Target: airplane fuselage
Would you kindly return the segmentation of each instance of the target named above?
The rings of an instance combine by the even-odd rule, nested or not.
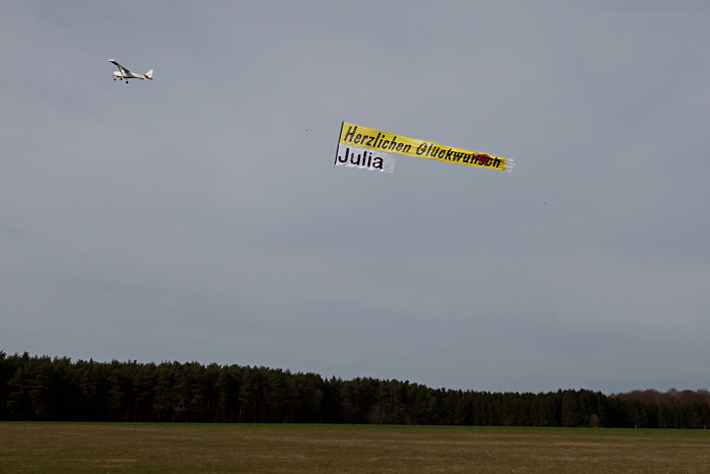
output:
[[[136,74],[131,72],[123,73],[119,71],[113,71],[113,73],[116,78],[123,79],[135,79],[148,80],[152,80],[152,78],[148,77],[144,74]]]

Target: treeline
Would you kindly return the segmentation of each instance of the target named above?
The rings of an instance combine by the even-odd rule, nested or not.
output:
[[[710,406],[707,400],[655,402],[620,396],[607,397],[600,392],[585,390],[569,390],[545,393],[497,393],[436,389],[413,383],[365,378],[344,381],[339,378],[325,379],[314,373],[292,373],[286,370],[247,366],[168,362],[160,363],[72,361],[68,358],[30,357],[27,353],[10,355],[0,351],[0,420],[41,421],[200,422],[414,424],[445,425],[685,428],[703,428],[710,425]]]
[[[672,388],[666,392],[660,392],[656,390],[650,389],[642,391],[640,390],[635,390],[627,393],[611,394],[610,397],[618,397],[625,400],[633,399],[643,401],[652,404],[664,404],[669,405],[673,403],[684,404],[691,404],[697,402],[710,404],[710,392],[705,389],[695,391],[687,390],[679,391],[674,388]]]

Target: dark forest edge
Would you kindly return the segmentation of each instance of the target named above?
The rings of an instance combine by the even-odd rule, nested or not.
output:
[[[27,353],[10,355],[0,350],[0,421],[178,422],[329,423],[565,427],[673,428],[702,429],[710,425],[710,393],[706,390],[680,392],[672,389],[665,393],[649,390],[607,396],[590,390],[561,390],[545,393],[493,393],[429,388],[415,383],[367,378],[358,378],[346,381],[333,377],[327,380],[314,373],[292,373],[287,370],[248,366],[168,362],[159,363],[75,361],[65,357],[31,356]]]

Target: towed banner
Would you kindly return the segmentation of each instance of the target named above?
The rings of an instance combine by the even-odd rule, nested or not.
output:
[[[394,158],[389,153],[394,153],[466,165],[496,169],[510,172],[515,165],[514,160],[468,150],[452,147],[448,147],[429,141],[401,136],[369,128],[343,122],[335,162],[335,166],[347,166],[386,172],[392,172],[394,168]]]

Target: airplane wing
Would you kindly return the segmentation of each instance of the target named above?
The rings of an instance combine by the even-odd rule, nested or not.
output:
[[[114,60],[113,59],[109,59],[109,63],[110,62],[119,68],[120,71],[125,74],[125,73],[129,73],[130,71],[126,69],[126,68],[122,66]]]

